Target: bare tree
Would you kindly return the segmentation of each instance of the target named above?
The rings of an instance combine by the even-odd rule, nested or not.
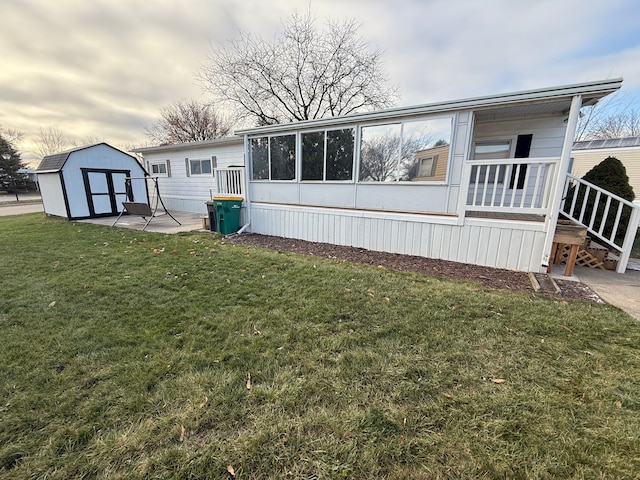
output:
[[[162,145],[208,140],[227,136],[232,133],[233,123],[217,111],[212,104],[198,102],[194,100],[186,101],[182,100],[160,109],[161,118],[146,129],[146,135],[152,142]]]
[[[632,107],[631,102],[626,99],[623,95],[613,95],[608,97],[594,106],[583,109],[579,123],[576,132],[576,141],[629,137],[634,136],[640,136],[640,110]]]
[[[245,32],[227,46],[212,49],[198,76],[204,87],[242,118],[260,125],[264,125],[341,115],[391,106],[397,98],[396,90],[387,86],[388,80],[381,65],[382,51],[370,49],[369,44],[358,35],[359,26],[352,20],[341,22],[327,21],[323,30],[317,28],[315,20],[308,13],[305,17],[295,14],[283,23],[283,31],[271,41]]]
[[[65,136],[59,128],[54,126],[50,126],[46,128],[40,127],[38,138],[36,140],[33,144],[34,145],[32,153],[36,155],[41,159],[46,156],[63,151],[71,146],[71,142]]]
[[[24,137],[24,132],[19,131],[14,129],[6,129],[0,126],[0,137],[4,138],[4,140],[10,144],[15,148],[18,143],[21,142]]]

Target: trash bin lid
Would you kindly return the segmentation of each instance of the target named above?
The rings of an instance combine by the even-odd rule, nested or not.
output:
[[[239,196],[215,196],[214,195],[213,200],[223,200],[238,201],[242,201],[243,199],[243,197]]]

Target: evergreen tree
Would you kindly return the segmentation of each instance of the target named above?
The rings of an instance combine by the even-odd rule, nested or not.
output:
[[[28,176],[17,171],[25,166],[22,164],[19,152],[0,134],[0,189],[5,190],[12,193],[19,189],[25,189],[28,184]]]
[[[632,201],[636,198],[623,164],[616,157],[607,157],[607,158],[587,172],[582,179],[595,185],[626,200]],[[586,200],[584,216],[582,220],[584,224],[589,225],[595,209],[593,229],[598,231],[604,222],[602,234],[605,238],[610,238],[616,222],[617,208],[610,208],[606,218],[602,218],[606,209],[606,198],[601,195],[596,206],[598,196],[596,190],[591,190]],[[621,244],[631,215],[631,209],[624,205],[619,221],[619,227],[615,239],[616,243]],[[575,187],[570,187],[565,202],[564,211],[569,213],[575,193]],[[582,187],[578,192],[575,204],[576,212],[580,208],[585,200],[586,188]]]

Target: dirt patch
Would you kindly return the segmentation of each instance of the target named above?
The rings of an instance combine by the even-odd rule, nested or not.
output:
[[[415,272],[436,277],[479,282],[486,288],[535,293],[528,273],[415,256],[373,251],[359,248],[312,242],[302,240],[255,234],[243,234],[229,238],[233,243],[262,247],[280,251],[287,251],[324,258],[345,260],[351,262],[377,266],[403,271]],[[569,299],[600,301],[599,297],[585,284],[568,281],[556,281],[561,292],[544,291],[544,294]]]

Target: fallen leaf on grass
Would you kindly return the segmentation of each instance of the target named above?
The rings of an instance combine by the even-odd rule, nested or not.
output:
[[[183,425],[181,425],[180,428],[181,431],[179,439],[180,442],[183,442],[185,438],[185,429]]]
[[[233,477],[235,477],[235,471],[232,465],[228,465],[227,468],[228,473]]]
[[[249,390],[250,390],[252,386],[251,377],[250,373],[248,373],[247,376],[246,388]]]
[[[448,393],[442,393],[443,396],[449,399],[452,399],[453,398],[452,395],[451,395]]]
[[[618,408],[622,408],[622,402],[620,401],[616,401],[615,404],[616,407]]]
[[[501,384],[505,383],[505,380],[503,379],[498,378],[494,378],[490,380],[492,381],[492,382],[497,384]]]
[[[388,297],[384,297],[384,299],[386,302],[390,302],[390,298]]]
[[[257,329],[255,325],[253,327],[253,334],[257,336],[257,335],[261,335],[261,334],[260,330]]]
[[[564,325],[559,325],[560,328],[562,328],[567,331],[572,333],[572,330],[568,327]]]
[[[164,252],[165,250],[164,246],[162,249],[159,249],[155,248],[152,250],[154,254],[159,254]]]
[[[199,404],[199,408],[204,408],[208,402],[208,397],[205,397],[204,401]]]
[[[450,310],[454,311],[459,309],[462,308],[462,305],[456,305],[450,308],[452,309]]]
[[[48,307],[54,307],[56,305],[56,301],[52,301],[52,302],[48,304]]]

